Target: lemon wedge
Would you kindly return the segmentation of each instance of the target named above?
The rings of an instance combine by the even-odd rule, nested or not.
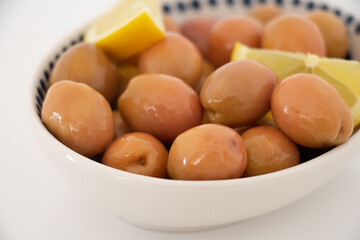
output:
[[[161,3],[157,0],[122,0],[108,12],[94,22],[85,34],[84,41],[94,43],[99,47],[105,51],[108,55],[117,60],[122,60],[130,57],[142,51],[160,40],[164,38],[165,27],[162,20]]]
[[[275,72],[280,81],[287,77],[297,73],[311,73],[321,77],[335,87],[344,99],[351,110],[355,123],[355,127],[359,125],[360,121],[360,62],[340,59],[321,58],[316,55],[299,53],[291,53],[277,50],[259,49],[250,48],[240,43],[236,43],[233,50],[231,59],[232,61],[246,59],[254,60],[267,66]],[[271,123],[271,114],[267,113],[261,121],[265,123]]]

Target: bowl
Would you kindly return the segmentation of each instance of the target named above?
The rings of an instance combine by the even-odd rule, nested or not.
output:
[[[83,39],[85,27],[71,34],[56,46],[40,66],[33,80],[30,103],[32,124],[39,142],[46,156],[63,179],[84,196],[84,201],[89,201],[102,208],[121,219],[130,223],[141,227],[165,231],[193,231],[214,228],[258,216],[275,210],[285,206],[307,195],[327,182],[339,173],[359,148],[360,132],[355,132],[348,142],[331,150],[320,156],[294,167],[277,172],[254,177],[237,179],[213,181],[180,181],[154,178],[130,173],[108,167],[75,152],[64,145],[51,135],[42,123],[40,116],[42,103],[48,87],[49,76],[57,60],[63,52]],[[195,15],[220,16],[226,16],[245,13],[252,6],[266,1],[195,0],[187,1],[169,1],[163,4],[164,13],[170,15],[178,22]],[[360,23],[353,16],[326,4],[316,4],[312,2],[290,1],[282,1],[278,0],[274,2],[288,12],[304,12],[319,8],[334,12],[345,22],[349,33],[351,44],[349,56],[359,60],[360,52],[359,40],[360,32]]]

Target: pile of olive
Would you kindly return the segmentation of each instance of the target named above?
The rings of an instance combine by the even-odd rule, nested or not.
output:
[[[115,168],[148,176],[186,180],[211,180],[247,177],[274,172],[297,165],[301,162],[299,149],[328,148],[344,143],[353,132],[353,121],[350,110],[341,96],[331,85],[321,78],[310,74],[297,74],[279,82],[276,75],[270,68],[251,60],[229,62],[233,44],[238,41],[252,47],[264,46],[268,48],[315,53],[324,56],[331,39],[324,39],[315,23],[301,17],[287,15],[278,17],[282,13],[277,7],[265,5],[251,11],[252,17],[246,16],[218,19],[199,17],[186,21],[181,28],[168,18],[163,19],[168,30],[164,39],[131,59],[118,63],[110,59],[95,45],[87,43],[77,44],[62,55],[56,64],[50,78],[51,86],[46,95],[42,111],[42,122],[56,138],[71,149],[87,157],[101,156],[102,163]],[[259,126],[259,120],[270,110],[277,126]],[[296,34],[304,34],[301,39],[296,39]],[[276,18],[264,25],[270,18]]]

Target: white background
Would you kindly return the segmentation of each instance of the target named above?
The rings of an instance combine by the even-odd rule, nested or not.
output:
[[[131,226],[90,204],[67,185],[57,174],[42,153],[34,137],[26,108],[29,94],[29,83],[35,70],[45,54],[67,34],[96,16],[116,2],[116,0],[58,0],[54,1],[38,0],[0,0],[0,148],[1,152],[0,169],[0,240],[25,239],[37,240],[78,239],[247,239],[297,239],[356,240],[360,239],[360,154],[355,155],[343,172],[328,184],[309,196],[291,205],[272,213],[215,230],[191,233],[167,233],[144,230]],[[341,1],[331,0],[337,5],[358,15],[360,11],[360,2],[356,0],[345,0]]]

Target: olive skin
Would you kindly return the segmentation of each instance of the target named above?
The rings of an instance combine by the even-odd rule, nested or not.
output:
[[[199,98],[195,91],[188,85],[178,78],[162,74],[144,74],[136,77],[131,80],[127,88],[118,100],[118,108],[124,120],[132,131],[136,131],[149,133],[168,145],[181,133],[195,126],[199,125],[202,121],[202,109]]]
[[[282,15],[272,20],[266,24],[262,38],[262,48],[271,49],[275,49],[285,51],[306,53],[304,54],[310,53],[315,54],[321,57],[326,57],[326,47],[324,39],[319,29],[313,22],[306,18],[294,15]]]
[[[232,127],[237,127],[250,124],[261,118],[270,109],[270,101],[272,92],[277,82],[276,74],[269,68],[252,60],[239,60],[227,64],[218,69],[205,81],[200,94],[201,102],[204,108],[209,122],[223,124]]]
[[[169,157],[167,165],[168,174],[171,178],[179,180],[214,180],[238,178],[241,177],[246,167],[247,161],[245,145],[240,135],[231,128],[217,124],[205,124],[191,129],[183,133],[176,138],[169,152]]]
[[[177,23],[174,22],[171,18],[167,16],[163,16],[163,20],[165,28],[166,31],[170,31],[179,33],[181,32],[180,28]]]
[[[117,110],[112,111],[113,114],[114,124],[115,138],[117,138],[125,134],[125,133],[129,133],[130,131],[126,124],[125,123],[119,111]]]
[[[202,73],[197,85],[196,86],[195,88],[194,88],[197,93],[200,94],[202,87],[207,78],[215,71],[215,67],[207,61],[205,60],[204,59],[203,64]]]
[[[202,58],[201,54],[195,45],[190,41],[181,35],[174,32],[167,32],[165,38],[142,52],[139,59],[139,69],[140,73],[160,73],[170,75],[179,78],[194,88],[200,79],[202,72]]]
[[[225,64],[230,61],[231,54],[234,46],[236,42],[241,42],[249,47],[253,47],[255,48],[260,47],[261,42],[261,38],[263,31],[263,27],[261,23],[257,20],[250,17],[234,17],[220,20],[213,26],[209,39],[208,46],[208,57],[210,61],[214,66],[219,67]]]
[[[282,14],[282,10],[277,5],[273,4],[261,4],[252,8],[249,15],[255,18],[264,24],[265,24],[271,20],[281,15]]]
[[[354,122],[349,108],[344,100],[334,87],[320,77],[312,74],[300,73],[302,74],[296,74],[285,79],[277,85],[273,93],[271,103],[271,110],[275,121],[279,128],[291,139],[298,144],[310,148],[318,148],[334,146],[344,143],[351,136],[354,126]]]
[[[71,80],[76,82],[85,83],[99,92],[111,103],[116,97],[119,86],[119,82],[117,76],[115,64],[111,62],[101,50],[93,44],[87,43],[79,43],[66,51],[59,59],[56,63],[50,77],[50,85],[63,80]]]
[[[106,151],[103,156],[102,163],[108,166],[121,170],[143,175],[154,177],[163,178],[167,177],[167,172],[166,168],[168,157],[168,152],[162,143],[154,137],[146,133],[134,132],[123,135],[115,140]]]
[[[282,170],[300,164],[300,156],[296,145],[286,136],[279,130],[271,127],[263,126],[252,128],[246,131],[241,135],[245,143],[247,154],[247,166],[243,176],[247,177],[260,175]]]
[[[181,32],[196,45],[204,57],[208,57],[208,43],[211,32],[214,25],[217,21],[217,19],[208,17],[198,16],[200,17],[193,17],[184,22],[181,28]]]
[[[313,11],[308,14],[307,17],[318,26],[324,38],[326,44],[326,48],[327,56],[333,58],[344,58],[348,52],[349,42],[346,27],[342,21],[334,14],[330,12],[317,10],[318,11]]]
[[[111,143],[114,137],[114,122],[111,109],[109,104],[103,96],[95,90],[85,84],[68,81],[61,81],[51,86],[46,94],[41,114],[42,120],[45,125],[52,134],[62,143],[73,150],[87,157],[91,157],[104,151]]]

